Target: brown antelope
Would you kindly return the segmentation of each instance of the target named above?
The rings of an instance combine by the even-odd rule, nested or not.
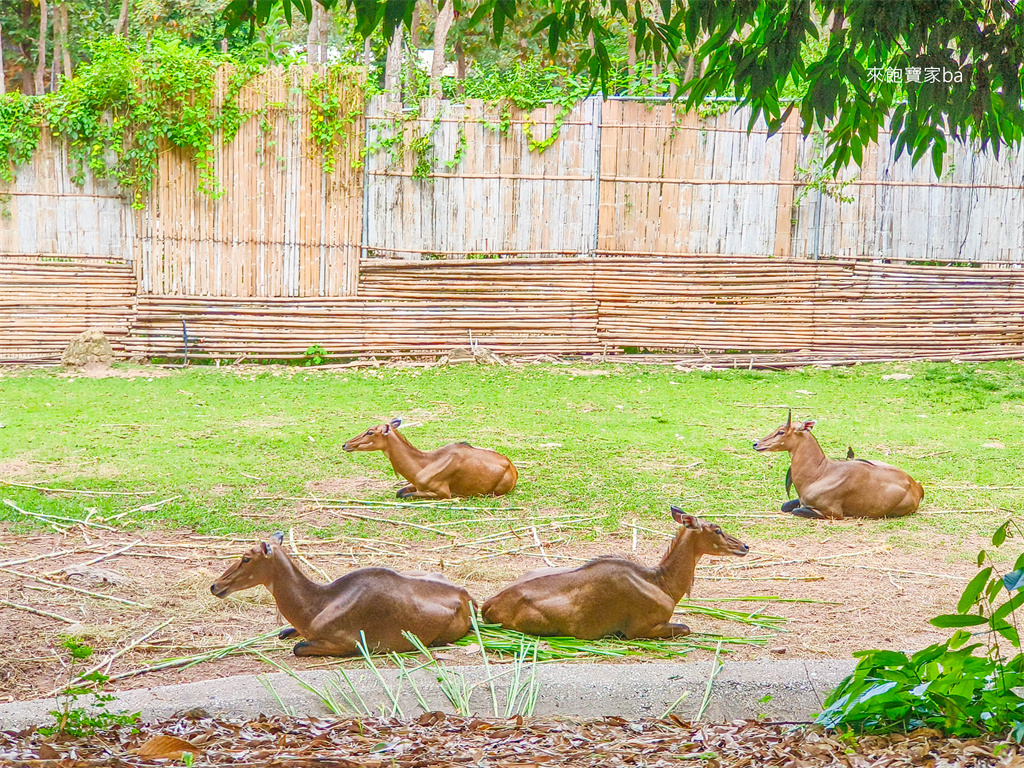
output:
[[[671,622],[676,605],[691,590],[697,561],[703,554],[744,556],[749,546],[722,531],[720,527],[685,514],[673,505],[671,514],[680,527],[657,568],[650,568],[624,558],[602,557],[575,568],[544,568],[529,572],[485,602],[481,611],[486,621],[537,636],[567,636],[589,640],[617,633],[629,638],[666,638],[687,635],[691,631],[686,625]]]
[[[801,517],[839,519],[846,517],[876,518],[907,515],[916,511],[923,497],[923,487],[905,472],[887,463],[852,458],[852,449],[848,449],[848,459],[844,461],[828,460],[811,431],[816,421],[793,422],[790,410],[786,423],[766,437],[753,443],[756,451],[789,451],[792,463],[786,479],[791,479],[799,498],[785,502],[781,510]]]
[[[428,498],[447,499],[457,496],[463,497],[488,495],[499,496],[509,493],[516,485],[518,473],[511,461],[502,454],[487,449],[477,448],[463,442],[449,444],[432,451],[422,451],[414,447],[397,429],[401,424],[401,419],[394,419],[387,423],[374,427],[342,444],[345,452],[381,450],[391,463],[394,470],[409,482],[396,493],[399,498]]]
[[[401,574],[390,569],[373,567],[355,570],[329,584],[314,583],[299,570],[282,547],[283,534],[278,533],[247,552],[211,586],[211,592],[218,597],[262,584],[271,591],[280,613],[292,626],[280,632],[281,639],[296,635],[304,638],[293,647],[295,656],[349,656],[357,654],[362,632],[369,652],[408,651],[415,647],[402,635],[403,630],[412,634],[428,646],[450,643],[464,636],[469,630],[472,600],[466,590],[449,582],[440,574],[413,573]]]

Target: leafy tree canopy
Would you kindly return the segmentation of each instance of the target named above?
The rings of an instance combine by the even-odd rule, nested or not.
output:
[[[690,107],[710,96],[732,96],[753,109],[753,120],[762,115],[772,130],[778,130],[792,109],[800,110],[805,135],[815,127],[826,130],[831,151],[827,162],[837,170],[852,160],[860,164],[864,147],[876,139],[887,119],[898,156],[908,151],[915,163],[929,151],[938,175],[949,139],[973,139],[996,150],[1019,144],[1024,133],[1024,113],[1021,108],[1024,73],[1024,3],[1017,0],[573,0],[549,0],[533,32],[545,36],[550,52],[588,40],[577,52],[577,68],[607,89],[613,64],[609,51],[613,26],[625,24],[635,36],[636,50],[653,60],[694,72],[679,94]],[[367,37],[379,31],[387,40],[397,25],[410,25],[416,0],[344,0],[356,15],[358,30]],[[309,18],[314,1],[328,8],[343,6],[343,0],[231,0],[224,11],[229,24],[263,24],[279,6],[290,21],[295,14]],[[517,0],[486,0],[474,5],[471,22],[489,25],[492,36],[500,45],[508,21],[517,17]],[[470,10],[470,0],[441,0],[455,3],[457,13]]]

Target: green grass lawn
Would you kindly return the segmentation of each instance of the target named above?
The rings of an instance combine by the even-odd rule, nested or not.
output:
[[[28,510],[67,516],[111,515],[175,495],[180,498],[153,511],[131,513],[136,525],[182,527],[206,533],[264,534],[275,521],[238,517],[240,510],[272,512],[295,503],[256,496],[305,496],[307,482],[350,477],[392,478],[383,454],[344,454],[341,443],[372,425],[400,415],[411,425],[404,434],[425,450],[459,439],[506,453],[520,469],[519,487],[509,497],[421,509],[398,508],[404,520],[442,521],[508,508],[510,518],[526,518],[550,509],[593,514],[593,524],[608,529],[631,519],[663,522],[670,502],[707,517],[777,511],[784,494],[785,454],[755,454],[750,443],[778,426],[790,405],[796,418],[817,418],[815,433],[827,454],[840,458],[851,444],[859,458],[880,458],[904,468],[925,485],[924,510],[1019,510],[1024,489],[1024,364],[1014,361],[988,364],[902,364],[773,372],[743,371],[706,372],[627,364],[331,370],[249,366],[237,369],[202,367],[130,377],[67,377],[48,370],[4,371],[0,382],[0,479],[57,488],[147,493],[143,496],[81,496],[0,485],[0,496]],[[880,522],[881,529],[929,526],[944,533],[979,527],[970,516],[948,514]],[[813,523],[797,519],[755,520],[744,527],[747,536],[788,537],[813,529]],[[0,518],[29,531],[35,524],[3,504]],[[363,523],[325,524],[324,532],[363,529]],[[394,500],[394,489],[363,495],[370,500]],[[415,529],[388,529],[391,536],[417,536]],[[913,378],[883,381],[883,374],[910,373]]]

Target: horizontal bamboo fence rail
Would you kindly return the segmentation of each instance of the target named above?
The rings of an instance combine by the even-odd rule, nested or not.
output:
[[[183,357],[182,319],[187,325],[193,358],[234,358],[242,354],[254,359],[301,359],[309,347],[316,343],[335,356],[370,354],[436,355],[474,341],[502,354],[537,354],[560,350],[570,353],[598,353],[596,302],[588,301],[477,301],[451,300],[446,302],[396,301],[388,303],[345,298],[310,301],[274,301],[232,299],[140,297],[129,352],[148,356]]]
[[[37,258],[0,256],[0,362],[45,362],[59,359],[65,347],[74,336],[89,328],[98,328],[107,335],[116,353],[123,355],[136,295],[136,281],[132,269],[123,263],[108,263],[102,259],[65,257],[60,260],[41,260]]]
[[[391,261],[364,265],[358,298],[244,299],[205,297],[140,297],[129,348],[131,353],[163,357],[183,357],[181,321],[185,319],[194,357],[300,358],[313,343],[335,356],[366,354],[433,355],[474,341],[503,354],[612,354],[630,348],[720,353],[728,351],[879,358],[931,355],[937,359],[973,354],[1001,357],[1024,355],[1024,271],[892,266],[857,263],[788,261],[749,257],[692,257],[672,259],[539,259],[419,262]]]

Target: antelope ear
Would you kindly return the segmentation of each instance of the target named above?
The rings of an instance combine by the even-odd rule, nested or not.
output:
[[[381,426],[381,433],[385,435],[389,434],[391,430],[391,423],[387,423]]]
[[[674,520],[688,529],[695,530],[700,528],[700,520],[694,516],[686,514],[679,508],[673,505],[671,508],[671,512]]]
[[[402,418],[394,418],[389,422],[391,427],[397,429],[402,423]]]
[[[264,556],[268,556],[271,551],[270,544],[267,542],[261,542],[261,549]]]
[[[282,545],[284,536],[283,532],[279,531],[271,535],[270,541],[278,545]]]
[[[802,424],[799,428],[800,431],[810,431],[815,424],[816,424],[816,420],[810,420],[802,423]]]

